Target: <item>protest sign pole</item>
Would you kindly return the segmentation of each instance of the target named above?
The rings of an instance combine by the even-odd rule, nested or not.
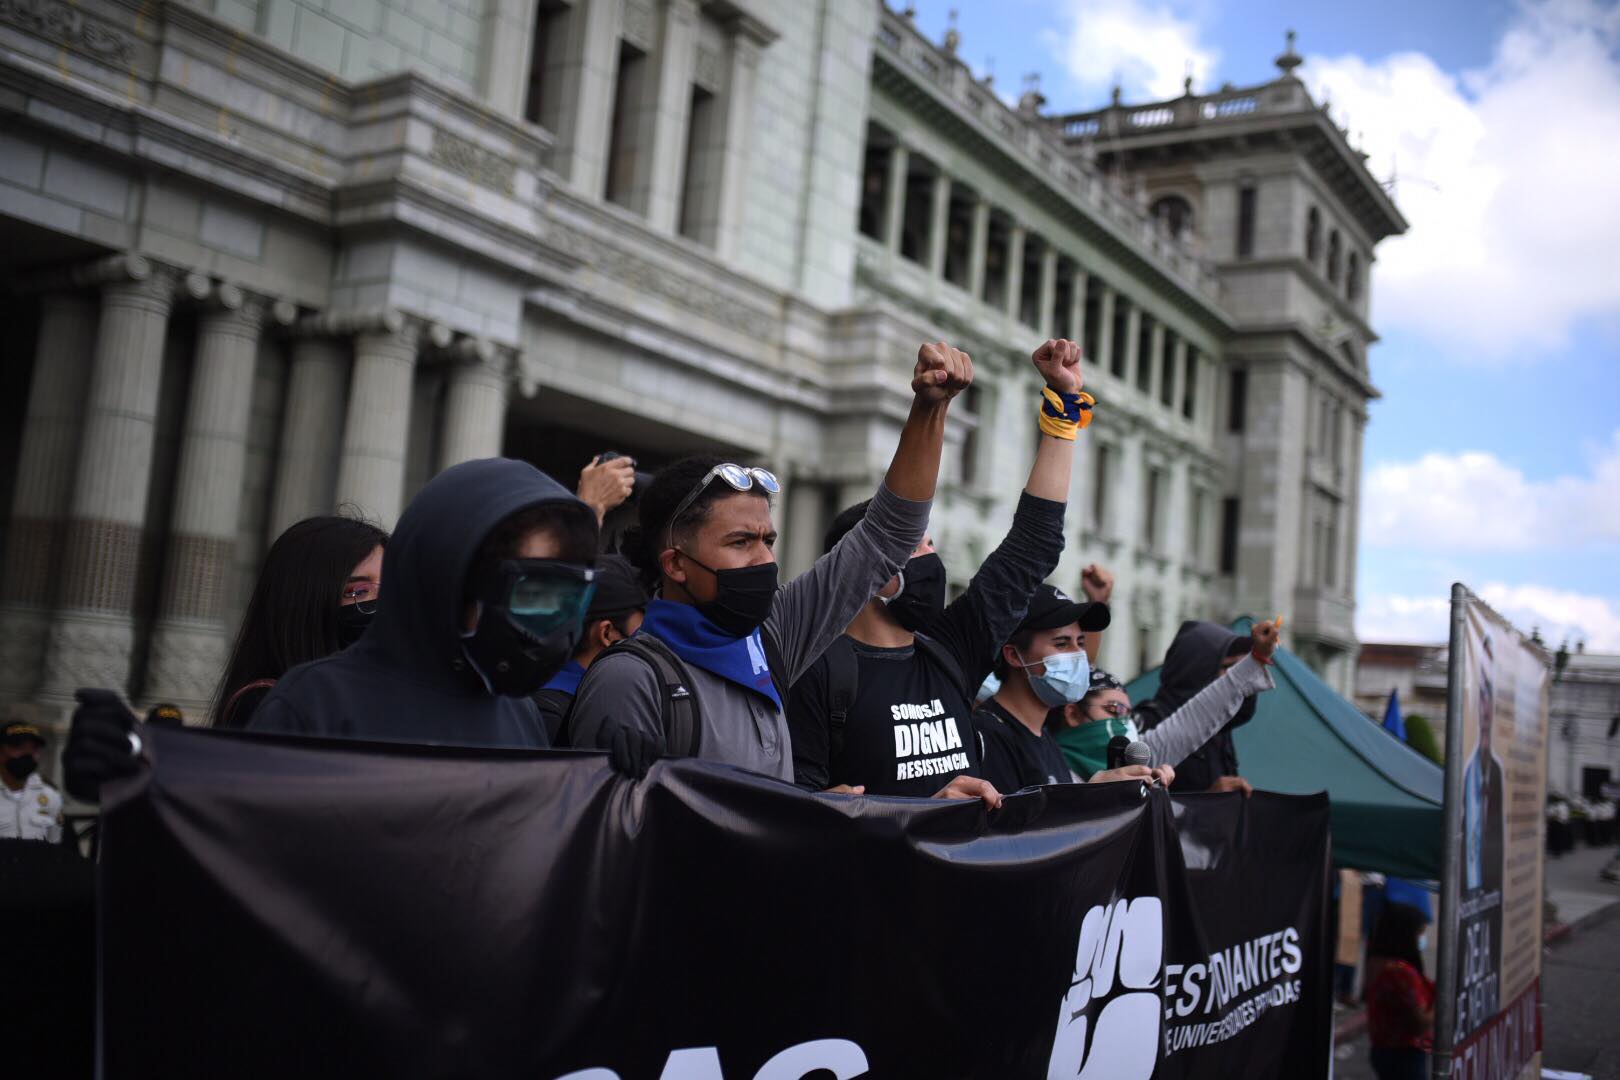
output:
[[[1458,941],[1463,814],[1464,695],[1467,658],[1466,631],[1467,611],[1471,593],[1461,582],[1452,585],[1447,686],[1441,881],[1438,927],[1438,968],[1431,1080],[1448,1080],[1456,1027],[1456,955]]]

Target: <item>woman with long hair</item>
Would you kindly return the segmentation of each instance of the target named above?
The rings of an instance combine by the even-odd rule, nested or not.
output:
[[[1424,975],[1423,936],[1427,921],[1423,913],[1405,903],[1387,902],[1368,945],[1365,989],[1371,1064],[1379,1080],[1424,1080],[1427,1076],[1434,1021],[1434,984]]]
[[[359,639],[375,610],[378,597],[383,553],[389,535],[371,523],[344,516],[319,516],[301,520],[284,531],[270,547],[252,593],[226,671],[215,695],[211,713],[215,726],[240,729],[278,678],[296,665],[336,653]]]

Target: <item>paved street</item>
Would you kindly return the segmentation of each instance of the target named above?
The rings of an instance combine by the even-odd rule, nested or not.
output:
[[[1589,1074],[1596,1080],[1620,1080],[1620,1025],[1616,1021],[1616,1002],[1620,1000],[1620,902],[1620,885],[1601,882],[1595,876],[1612,852],[1584,848],[1548,864],[1548,892],[1563,919],[1585,919],[1575,932],[1546,950],[1543,973],[1543,1067]],[[1367,1061],[1368,1045],[1364,1035],[1336,1048],[1334,1080],[1375,1080]]]

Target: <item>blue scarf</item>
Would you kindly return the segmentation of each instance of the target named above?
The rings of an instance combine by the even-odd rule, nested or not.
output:
[[[758,629],[743,639],[731,636],[706,619],[694,606],[655,598],[649,604],[639,633],[648,633],[658,638],[685,662],[770,699],[779,710],[782,703],[771,676]]]
[[[585,669],[574,659],[570,658],[568,662],[541,689],[562,691],[570,695],[577,695],[579,685],[585,673]]]

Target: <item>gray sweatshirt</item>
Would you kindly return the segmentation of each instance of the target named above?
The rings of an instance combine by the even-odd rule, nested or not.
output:
[[[931,503],[903,499],[881,484],[863,520],[807,571],[779,589],[761,633],[773,641],[786,671],[773,671],[779,687],[791,686],[843,632],[869,599],[902,567],[926,531]],[[703,757],[793,782],[793,757],[785,715],[769,699],[689,663],[686,668],[701,708],[699,742]],[[608,653],[590,666],[575,698],[568,726],[573,747],[605,750],[621,725],[631,725],[650,733],[662,734],[663,692],[653,668],[636,656]]]
[[[1225,675],[1215,679],[1160,724],[1142,733],[1141,738],[1154,752],[1154,763],[1178,765],[1223,728],[1232,719],[1246,696],[1275,688],[1269,669],[1250,653],[1231,667]]]

